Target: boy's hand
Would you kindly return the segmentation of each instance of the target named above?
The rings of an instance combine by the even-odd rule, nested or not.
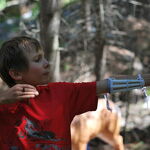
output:
[[[35,87],[31,85],[25,84],[16,84],[16,85],[12,87],[5,91],[4,90],[2,94],[0,94],[1,99],[0,97],[0,102],[1,104],[4,103],[2,104],[7,103],[13,103],[19,100],[23,99],[32,98],[38,95],[39,94]]]

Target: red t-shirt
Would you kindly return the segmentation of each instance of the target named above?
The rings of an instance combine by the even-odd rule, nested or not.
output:
[[[13,104],[0,105],[0,150],[71,150],[70,125],[72,120],[74,116],[85,112],[90,111],[96,110],[97,105],[96,86],[96,82],[82,83],[65,83],[50,83],[46,86],[38,86],[37,89],[39,92],[39,96],[27,100],[23,100]]]

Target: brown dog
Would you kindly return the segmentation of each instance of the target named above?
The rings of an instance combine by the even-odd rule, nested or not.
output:
[[[121,120],[121,116],[118,110],[119,109],[116,109],[114,104],[113,102],[109,102],[112,109],[112,112],[106,109],[106,103],[105,99],[100,99],[98,103],[98,107],[96,111],[93,111],[85,113],[81,115],[76,116],[73,121],[71,125],[71,134],[72,146],[72,150],[86,150],[87,143],[92,139],[95,137],[98,137],[105,141],[107,143],[114,147],[115,150],[124,150],[123,140],[121,135],[119,134],[120,132],[121,124],[120,126]]]

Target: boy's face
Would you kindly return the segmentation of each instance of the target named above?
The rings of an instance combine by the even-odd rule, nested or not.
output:
[[[26,54],[29,61],[29,67],[27,71],[22,72],[22,80],[21,82],[32,85],[37,86],[35,85],[40,85],[47,84],[49,81],[50,73],[49,68],[50,70],[48,61],[44,58],[44,53],[45,52],[41,51],[36,52],[34,49],[32,52]]]

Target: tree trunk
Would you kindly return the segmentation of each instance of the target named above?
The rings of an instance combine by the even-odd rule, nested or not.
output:
[[[82,15],[85,21],[84,22],[84,31],[83,29],[84,33],[83,43],[84,45],[84,50],[88,50],[89,45],[88,47],[89,43],[90,45],[90,41],[92,30],[92,24],[91,11],[91,7],[92,1],[90,0],[82,0],[82,9],[83,15]]]
[[[91,11],[91,2],[92,4],[91,0],[82,0],[83,10],[84,11],[85,25],[86,32],[89,33],[92,31],[92,24]]]
[[[41,0],[40,17],[40,33],[41,43],[45,52],[45,56],[50,63],[51,65],[51,79],[54,81],[59,81],[60,79],[60,59],[59,42],[59,33],[60,19],[61,1],[59,0]]]
[[[96,80],[100,80],[102,78],[101,75],[104,74],[100,72],[104,69],[101,69],[103,57],[103,53],[105,44],[104,31],[103,32],[104,28],[103,29],[104,21],[104,15],[103,4],[103,0],[98,0],[96,4],[96,7],[98,7],[98,11],[97,12],[99,17],[98,18],[96,22],[97,32],[95,36],[95,47],[96,45],[95,50],[95,70]]]

